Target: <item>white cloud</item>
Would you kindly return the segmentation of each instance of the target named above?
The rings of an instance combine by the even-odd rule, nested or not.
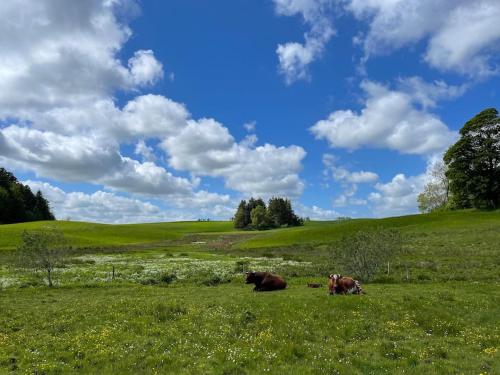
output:
[[[417,213],[417,196],[422,192],[427,179],[425,174],[407,177],[405,174],[398,174],[389,182],[384,184],[380,183],[375,186],[378,191],[370,194],[368,199],[373,205],[373,213],[377,216],[393,216],[404,215],[413,213]]]
[[[133,57],[129,59],[128,64],[131,76],[133,81],[137,86],[146,85],[151,85],[163,77],[163,65],[155,58],[152,50],[140,50],[135,52]]]
[[[156,158],[156,157],[154,153],[154,149],[150,146],[147,145],[144,140],[140,140],[136,145],[134,150],[134,154],[139,155],[142,157],[143,161],[155,162]]]
[[[346,148],[352,150],[362,147],[386,148],[398,151],[405,154],[428,154],[440,151],[449,146],[457,137],[456,133],[449,130],[445,124],[435,115],[415,106],[415,101],[422,101],[421,97],[414,98],[407,92],[392,90],[380,84],[365,80],[361,85],[367,96],[362,110],[358,113],[348,110],[339,110],[331,113],[327,119],[319,121],[310,129],[317,139],[326,139],[332,147]]]
[[[240,143],[236,143],[234,139],[223,125],[212,119],[202,119],[197,121],[190,120],[187,126],[178,134],[167,138],[162,142],[161,146],[169,156],[169,164],[176,169],[190,171],[194,174],[225,178],[226,186],[247,195],[256,195],[267,197],[275,194],[289,196],[296,196],[301,194],[304,186],[298,175],[302,167],[301,162],[307,153],[299,146],[279,147],[268,144],[254,148],[253,144],[256,139],[246,139]]]
[[[219,220],[228,220],[234,213],[234,208],[228,196],[220,196],[216,194],[200,191],[188,201],[182,201],[173,208],[163,209],[158,206],[146,201],[117,195],[117,194],[103,191],[99,191],[89,194],[81,192],[67,192],[46,182],[27,180],[22,183],[29,185],[33,191],[40,190],[49,201],[57,219],[62,220],[68,219],[76,221],[85,221],[107,223],[133,223],[190,220],[196,220],[201,217]]]
[[[356,184],[361,183],[373,183],[377,181],[379,177],[376,173],[369,171],[362,171],[350,172],[347,168],[337,165],[338,158],[331,154],[324,154],[322,160],[323,164],[325,167],[324,174],[327,176],[331,175],[334,180],[339,182]]]
[[[450,100],[462,96],[468,88],[468,84],[464,84],[457,86],[453,85],[449,85],[445,82],[441,80],[437,80],[431,83],[424,81],[421,77],[413,76],[414,77],[400,78],[398,81],[398,89],[403,92],[412,97],[412,100],[416,103],[420,104],[424,109],[436,107],[439,100]]]
[[[332,4],[332,0],[274,0],[276,11],[278,15],[287,16],[301,15],[305,24],[310,25],[310,30],[304,34],[305,41],[303,44],[295,42],[290,42],[283,44],[279,44],[276,51],[279,59],[279,72],[284,75],[286,83],[291,84],[298,80],[305,80],[309,79],[309,75],[308,66],[322,55],[326,45],[335,32],[328,14]]]
[[[295,211],[297,215],[304,218],[308,217],[312,220],[333,220],[341,216],[338,212],[334,211],[335,210],[324,209],[315,205],[311,206],[304,205],[299,203],[300,204],[296,204]]]
[[[498,72],[497,61],[498,44],[500,40],[500,3],[496,0],[442,0],[438,1],[430,0],[347,0],[346,8],[353,13],[356,18],[370,22],[368,32],[360,38],[367,58],[372,55],[381,54],[409,45],[413,45],[421,41],[425,41],[427,46],[424,56],[425,61],[435,68],[446,71],[450,70],[474,76],[484,76]]]
[[[31,187],[32,191],[40,190],[49,201],[56,217],[59,219],[69,219],[79,221],[86,221],[108,223],[154,222],[159,221],[174,220],[178,218],[174,215],[171,216],[164,212],[158,207],[150,203],[141,201],[137,199],[126,198],[109,192],[99,191],[91,194],[87,194],[80,192],[74,192],[66,193],[61,189],[44,182],[27,180],[23,182]]]
[[[4,36],[0,40],[0,116],[24,116],[25,112],[32,113],[38,110],[44,110],[59,106],[65,106],[93,102],[109,95],[116,89],[132,89],[155,82],[162,75],[161,65],[155,58],[151,51],[138,51],[129,61],[129,67],[124,66],[116,56],[117,52],[130,36],[131,32],[128,26],[117,19],[115,12],[119,6],[122,11],[135,9],[135,2],[127,0],[111,1],[82,1],[68,7],[65,1],[40,1],[14,0],[0,3],[0,35]]]
[[[248,122],[244,124],[243,123],[243,127],[247,130],[246,131],[250,133],[255,132],[256,128],[256,121],[250,121],[252,122]]]
[[[364,205],[368,202],[366,200],[355,197],[355,195],[358,189],[358,184],[372,184],[378,181],[379,177],[376,173],[369,171],[359,171],[351,172],[345,167],[337,165],[338,158],[330,154],[324,154],[322,160],[325,168],[323,173],[326,178],[333,178],[334,181],[339,182],[343,192],[333,200],[333,207],[344,207],[350,205]]]
[[[150,162],[141,163],[120,154],[116,144],[110,143],[106,144],[104,140],[81,136],[65,136],[46,131],[41,131],[13,125],[3,129],[0,135],[0,152],[4,157],[14,160],[26,169],[33,170],[40,176],[56,178],[65,181],[85,182],[90,181],[112,188],[139,194],[164,196],[175,195],[190,195],[195,186],[192,182],[184,178],[176,177],[164,169]]]

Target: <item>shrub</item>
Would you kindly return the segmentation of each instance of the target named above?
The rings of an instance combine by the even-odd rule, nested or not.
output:
[[[339,245],[331,251],[334,259],[342,265],[345,272],[355,276],[364,281],[372,281],[374,277],[389,261],[402,252],[402,239],[400,233],[394,230],[380,229],[368,231],[360,231],[352,235],[346,236],[341,239]]]

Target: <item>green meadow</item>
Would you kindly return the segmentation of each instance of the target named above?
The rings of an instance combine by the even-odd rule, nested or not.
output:
[[[120,225],[110,225],[57,221],[0,226],[0,373],[65,374],[69,373],[206,374],[500,374],[500,211],[455,211],[381,219],[368,219],[322,222],[307,222],[305,226],[264,231],[235,231],[230,222],[190,222]],[[367,294],[359,296],[328,296],[326,286],[328,273],[343,271],[332,255],[341,237],[361,231],[380,228],[396,228],[404,238],[403,252],[379,272],[372,283],[362,284]],[[14,263],[22,230],[58,226],[73,247],[66,266],[54,270],[55,287],[47,288],[44,272],[27,270]],[[287,278],[289,288],[279,292],[253,293],[251,285],[244,285],[243,271],[250,269],[275,272]],[[322,289],[307,288],[308,282],[323,283]]]

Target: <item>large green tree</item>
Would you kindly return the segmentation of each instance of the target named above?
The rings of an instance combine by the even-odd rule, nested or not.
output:
[[[460,131],[460,139],[448,149],[444,157],[444,161],[447,167],[446,176],[448,177],[453,208],[481,208],[494,209],[500,207],[500,118],[496,109],[490,108],[479,113],[466,123]]]

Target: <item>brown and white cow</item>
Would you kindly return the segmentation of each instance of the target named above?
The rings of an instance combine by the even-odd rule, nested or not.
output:
[[[336,274],[330,274],[328,280],[328,286],[330,295],[337,294],[362,294],[363,292],[359,281],[353,279],[353,278]]]
[[[254,291],[271,291],[284,289],[287,287],[287,283],[280,276],[274,275],[268,272],[246,272],[246,284],[255,284]]]

